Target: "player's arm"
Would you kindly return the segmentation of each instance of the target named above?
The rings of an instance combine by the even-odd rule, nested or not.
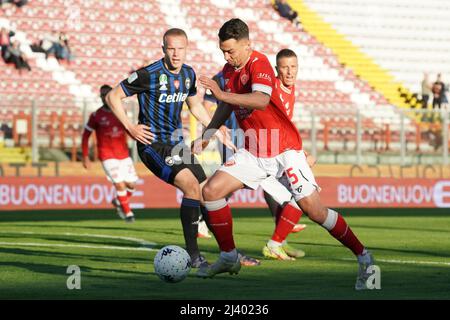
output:
[[[230,117],[232,110],[231,106],[224,103],[220,103],[215,112],[210,122],[202,134],[201,137],[192,142],[191,148],[194,153],[199,154],[208,144],[213,135],[217,134],[218,132],[217,130],[222,127],[226,120]],[[233,150],[236,150],[236,147],[231,142],[231,145],[227,143],[224,143],[227,147]]]
[[[207,89],[211,90],[217,100],[222,101],[228,104],[232,105],[236,105],[245,108],[249,109],[264,110],[270,101],[270,95],[260,91],[256,90],[250,93],[243,94],[239,94],[227,92],[221,90],[217,83],[213,80],[205,76],[200,76],[199,80],[202,85]]]
[[[89,138],[93,130],[87,124],[83,132],[82,139],[82,163],[84,168],[86,169],[90,169],[89,149]]]
[[[201,122],[204,126],[208,128],[211,124],[212,120],[208,112],[204,106],[201,102],[197,95],[193,96],[187,97],[187,104],[191,112],[197,120]],[[213,128],[210,128],[211,134],[208,139],[208,140],[213,136],[211,135],[216,135],[220,142],[232,150],[236,150],[235,146],[232,142],[229,135],[226,127],[221,125],[225,122],[227,118],[220,120],[223,122],[216,122],[217,127]],[[220,108],[218,108],[214,114],[215,115]],[[228,115],[228,118],[231,113],[231,111]],[[216,130],[220,128],[219,132]]]
[[[127,116],[122,104],[122,100],[127,97],[139,92],[138,83],[133,87],[131,84],[134,82],[139,80],[137,73],[134,74],[128,78],[129,85],[128,90],[123,82],[118,85],[112,90],[110,91],[106,97],[106,101],[111,110],[118,119],[121,122],[132,138],[144,144],[151,144],[151,142],[154,138],[154,134],[150,131],[150,127],[142,124],[133,124]],[[127,93],[123,90],[124,86]],[[146,89],[142,89],[143,92]],[[130,80],[134,79],[134,81]]]
[[[200,99],[197,94],[196,96],[191,96],[186,99],[187,104],[190,111],[195,118],[202,123],[205,127],[209,124],[211,120],[211,116],[210,115],[200,100]]]

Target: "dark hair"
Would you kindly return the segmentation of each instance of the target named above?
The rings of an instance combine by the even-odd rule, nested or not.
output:
[[[279,59],[287,57],[297,57],[297,56],[293,50],[285,48],[279,51],[276,56],[276,61],[278,62]]]
[[[228,21],[220,28],[218,35],[221,42],[231,39],[239,40],[244,39],[249,39],[249,29],[246,23],[241,20],[237,18],[235,18]]]
[[[166,42],[166,38],[169,36],[184,36],[187,40],[188,38],[186,33],[184,30],[177,28],[172,28],[168,30],[164,33],[163,39],[163,43],[165,46]]]
[[[100,87],[100,95],[102,96],[106,96],[109,92],[110,90],[111,92],[112,88],[110,85],[105,84]]]

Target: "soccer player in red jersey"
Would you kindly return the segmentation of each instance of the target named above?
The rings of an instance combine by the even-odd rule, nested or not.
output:
[[[283,49],[277,53],[276,60],[276,66],[277,76],[274,81],[276,90],[282,103],[282,109],[290,120],[293,121],[295,98],[295,84],[298,72],[298,60],[295,52],[289,49]],[[290,260],[306,256],[304,251],[293,247],[287,243],[286,239],[280,239],[275,231],[274,237],[283,243],[279,252],[274,252],[266,246],[263,250],[263,255],[267,258],[282,260]],[[272,196],[264,191],[264,196],[277,226],[279,222],[282,210],[282,206],[274,200]],[[282,175],[278,180],[287,188],[291,188],[286,175]],[[305,152],[308,165],[311,167],[315,164],[315,158]],[[292,232],[298,232],[306,228],[306,224],[297,224],[293,227]],[[300,210],[296,204],[292,204],[299,210]],[[300,216],[303,212],[299,212]]]
[[[291,232],[300,217],[299,211],[289,202],[296,202],[310,219],[324,227],[334,237],[353,252],[360,265],[355,289],[367,289],[366,282],[370,275],[367,269],[373,264],[372,256],[354,234],[341,215],[335,211],[324,206],[321,202],[314,176],[306,161],[306,157],[302,149],[302,142],[297,129],[282,110],[282,102],[274,85],[274,73],[266,56],[251,49],[248,26],[241,19],[231,19],[224,24],[219,31],[220,47],[227,62],[223,70],[225,82],[225,91],[221,90],[215,81],[205,76],[199,78],[200,83],[207,89],[211,90],[216,98],[226,103],[215,114],[202,136],[192,143],[193,150],[198,153],[208,144],[211,136],[234,111],[240,126],[246,134],[245,147],[241,149],[208,180],[202,191],[208,213],[209,223],[221,250],[219,258],[214,264],[199,268],[198,277],[212,277],[217,274],[227,272],[231,274],[237,274],[241,267],[233,238],[231,210],[225,198],[228,194],[246,186],[255,189],[260,186],[280,203],[285,203],[279,222],[276,228],[277,236],[281,239]],[[267,245],[269,249],[276,252],[281,248],[282,242],[272,238]],[[285,173],[290,181],[290,191],[275,180]]]
[[[112,112],[105,101],[105,97],[113,88],[108,85],[103,85],[100,89],[100,96],[104,105],[91,114],[83,132],[82,141],[83,166],[87,169],[91,167],[88,153],[88,143],[91,132],[96,131],[98,154],[107,177],[114,185],[118,196],[112,202],[121,218],[125,219],[126,222],[134,222],[134,215],[130,207],[129,201],[135,189],[135,183],[138,179],[132,160],[130,157],[127,142],[127,133],[124,127]]]

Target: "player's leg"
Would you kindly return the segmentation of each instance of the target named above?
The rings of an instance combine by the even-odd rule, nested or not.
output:
[[[238,272],[241,266],[238,252],[235,245],[232,229],[232,217],[231,210],[226,200],[227,196],[235,191],[240,189],[245,185],[255,190],[259,187],[260,183],[267,177],[267,173],[260,167],[256,158],[244,149],[240,149],[234,156],[217,171],[207,182],[202,191],[203,196],[208,213],[209,223],[212,229],[221,251],[219,258],[214,264],[207,268],[201,268],[197,274],[201,277],[211,277],[219,273],[228,272],[232,274]]]
[[[183,197],[180,208],[180,218],[182,223],[184,236],[187,250],[191,257],[192,261],[197,260],[200,256],[200,252],[198,247],[197,238],[199,218],[200,202],[200,186],[198,180],[188,168],[185,168],[176,174],[173,184],[183,192]]]
[[[277,204],[275,216],[275,229],[271,239],[268,243],[268,247],[263,249],[266,257],[280,259],[280,257],[288,258],[284,260],[290,260],[289,257],[294,258],[300,258],[305,256],[305,252],[290,245],[287,241],[287,237],[289,233],[298,232],[307,227],[303,224],[298,224],[303,213],[294,200],[290,205],[282,206],[276,202],[274,198],[266,192],[264,193],[267,194],[266,201],[272,201],[271,207],[275,207],[273,203]],[[285,174],[277,180],[287,189],[290,190],[291,186]],[[273,249],[283,249],[286,254],[279,252],[280,255],[269,255],[271,247]],[[292,227],[289,222],[293,220],[291,219],[297,220],[297,223]],[[271,250],[273,251],[283,251],[281,250]]]
[[[366,289],[366,279],[371,275],[367,273],[367,268],[373,264],[373,258],[371,254],[360,241],[349,226],[343,217],[339,213],[332,209],[326,207],[322,205],[318,192],[314,191],[312,194],[299,200],[298,202],[301,207],[308,215],[310,219],[324,227],[330,234],[332,236],[353,252],[353,253],[357,258],[359,265],[359,271],[355,287],[357,290]]]
[[[228,272],[231,274],[235,274],[239,272],[241,265],[233,237],[232,224],[232,217],[231,210],[225,198],[229,194],[243,187],[242,182],[223,171],[217,171],[207,182],[202,191],[203,196],[206,208],[208,212],[208,223],[215,237],[221,252],[218,260],[212,265],[206,268],[201,268],[197,274],[199,277],[211,277],[219,273]]]
[[[130,199],[135,190],[135,183],[138,179],[133,163],[132,158],[128,157],[120,161],[120,174],[123,178],[126,189],[126,202],[128,203],[128,207],[126,211],[124,209],[125,217],[126,222],[134,222],[134,215],[131,209],[130,203]]]
[[[200,201],[200,190],[199,183],[207,179],[200,165],[191,165],[187,161],[183,162],[183,156],[175,153],[174,146],[156,142],[149,145],[145,145],[138,143],[138,153],[142,161],[150,171],[162,180],[167,183],[177,187],[183,192],[183,199],[180,208],[180,217],[183,229],[183,234],[185,239],[186,249],[191,257],[192,261],[198,260],[200,256],[197,241],[198,224]]]
[[[130,199],[133,195],[136,189],[135,186],[135,182],[127,182],[126,180],[125,185],[126,185],[127,197]]]
[[[120,160],[116,159],[109,159],[102,162],[102,166],[107,177],[114,185],[116,190],[116,198],[112,200],[112,204],[116,207],[117,213],[121,218],[126,219],[127,216],[132,216],[132,214],[127,195],[126,186],[124,181],[124,177],[123,170],[121,170],[121,164]],[[132,222],[130,217],[129,222]]]
[[[323,227],[336,239],[353,252],[357,259],[360,266],[360,271],[357,278],[356,289],[365,289],[365,280],[369,277],[366,271],[373,262],[372,256],[365,248],[348,225],[343,217],[335,211],[324,206],[321,201],[318,190],[320,190],[316,182],[313,174],[310,168],[306,162],[306,158],[303,153],[287,152],[287,154],[283,159],[287,165],[286,173],[290,179],[292,193],[300,208],[307,214],[310,219]]]
[[[202,193],[203,186],[206,184],[207,180],[206,180],[201,183],[200,184],[200,195],[201,199],[200,208],[200,214],[198,228],[198,232],[197,237],[200,238],[206,238],[208,239],[212,237],[209,233],[210,228],[208,219],[207,214],[207,210],[204,204]]]

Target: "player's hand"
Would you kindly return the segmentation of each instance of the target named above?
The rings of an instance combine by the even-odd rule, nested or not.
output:
[[[133,126],[128,130],[130,135],[132,136],[132,138],[146,145],[151,144],[154,139],[155,139],[155,134],[150,131],[150,127],[147,126],[142,124],[138,124],[138,125]]]
[[[90,160],[88,156],[84,157],[83,156],[82,161],[83,167],[88,170],[91,168],[91,164]]]
[[[202,86],[206,89],[209,89],[213,94],[217,100],[222,100],[221,97],[221,96],[223,92],[220,88],[216,81],[203,75],[199,77],[199,81]]]
[[[191,142],[191,152],[194,154],[199,154],[208,146],[209,142],[210,141],[202,138],[198,138]]]
[[[222,144],[226,146],[226,147],[234,152],[237,152],[237,148],[231,140],[230,129],[225,126],[221,126],[216,132],[215,134],[216,136]]]

